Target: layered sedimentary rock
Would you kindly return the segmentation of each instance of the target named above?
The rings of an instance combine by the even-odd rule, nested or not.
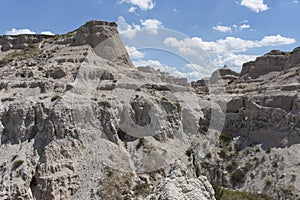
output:
[[[192,161],[185,154],[195,140],[213,145],[204,134],[198,133],[198,121],[203,115],[197,102],[197,98],[187,79],[174,77],[166,73],[147,67],[134,68],[122,42],[119,37],[116,24],[102,21],[90,21],[76,30],[65,35],[47,36],[36,35],[6,36],[1,37],[0,68],[0,135],[1,139],[0,146],[0,199],[143,199],[149,196],[155,198],[161,195],[158,188],[164,188],[169,176],[177,173],[180,169],[169,169],[178,162],[181,166],[192,165]],[[187,176],[178,174],[172,181],[179,193],[189,193],[182,196],[207,199],[212,199],[214,192],[205,177],[198,178],[194,172]],[[185,192],[181,190],[190,187],[191,180],[196,191]],[[181,178],[186,179],[183,184]]]
[[[211,184],[236,190],[270,196],[275,199],[298,199],[300,194],[299,164],[300,134],[299,66],[300,56],[298,47],[289,53],[275,50],[244,65],[241,73],[234,72],[226,66],[213,73],[211,78],[190,83],[184,78],[176,78],[167,73],[155,70],[151,67],[134,67],[122,42],[119,37],[116,23],[92,21],[67,34],[51,36],[38,35],[0,36],[0,138],[0,199],[186,199],[214,199],[220,194],[215,192]]]

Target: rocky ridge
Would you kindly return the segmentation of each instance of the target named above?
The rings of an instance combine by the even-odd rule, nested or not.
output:
[[[273,51],[251,62],[244,64],[240,74],[230,70],[227,66],[214,72],[211,78],[190,84],[186,79],[174,77],[166,73],[147,67],[134,67],[120,38],[115,23],[98,21],[90,21],[76,30],[67,34],[52,36],[34,35],[0,36],[0,98],[0,172],[0,198],[7,199],[170,199],[218,199],[216,186],[269,196],[275,199],[299,199],[300,180],[297,174],[300,165],[299,150],[300,135],[299,100],[299,47],[290,53],[277,51]]]
[[[202,114],[199,105],[186,97],[195,95],[187,80],[173,77],[166,73],[154,70],[149,67],[134,68],[118,34],[116,24],[102,21],[90,21],[76,30],[67,34],[47,37],[38,35],[11,36],[3,36],[6,40],[1,41],[2,50],[1,54],[0,83],[1,101],[0,112],[1,120],[0,167],[1,173],[0,198],[6,199],[145,199],[149,194],[153,198],[162,195],[167,198],[171,194],[161,194],[164,190],[163,180],[176,169],[171,169],[172,163],[179,162],[181,167],[191,164],[184,152],[190,147],[194,137],[202,138],[201,141],[206,141],[206,135],[196,135],[198,121]],[[178,193],[186,193],[182,188],[189,186],[189,180],[202,187],[194,192],[189,192],[188,197],[213,199],[214,192],[205,178],[199,179],[193,172],[188,176],[180,175],[172,181]],[[177,182],[185,178],[185,183]],[[151,194],[155,189],[155,194]]]
[[[225,77],[221,82],[224,86],[225,93],[224,98],[228,99],[223,111],[227,113],[219,143],[216,147],[206,158],[204,162],[199,162],[201,167],[200,171],[208,177],[211,182],[226,187],[237,189],[254,193],[269,194],[275,199],[298,199],[300,182],[297,176],[300,161],[299,154],[300,133],[299,114],[299,99],[300,85],[298,47],[289,53],[274,50],[255,60],[244,64],[242,71],[239,75],[229,81]],[[198,93],[201,98],[206,98],[201,89],[205,86],[198,87],[196,83],[192,83],[196,90],[201,90]],[[231,76],[232,72],[227,72]],[[226,76],[221,74],[221,78]]]

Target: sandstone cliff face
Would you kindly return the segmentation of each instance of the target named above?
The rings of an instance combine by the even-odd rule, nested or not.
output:
[[[187,175],[180,172],[194,165],[192,159],[186,156],[186,152],[196,140],[199,146],[207,142],[205,152],[215,143],[203,133],[198,132],[199,120],[203,116],[195,94],[186,79],[179,79],[148,67],[134,68],[118,35],[116,23],[91,21],[71,33],[48,37],[37,35],[15,36],[5,36],[1,37],[0,68],[0,135],[1,139],[0,146],[0,199],[7,199],[133,199],[174,198],[173,190],[180,194],[179,199],[214,199],[214,191],[205,177],[198,177],[193,170]],[[190,191],[185,190],[192,187]]]
[[[216,71],[211,78],[190,84],[185,78],[176,78],[168,74],[149,67],[133,67],[127,52],[118,35],[116,23],[97,21],[90,21],[76,30],[67,34],[52,36],[31,35],[15,36],[0,36],[0,71],[0,195],[1,199],[157,199],[214,199],[217,195],[210,183],[228,188],[271,196],[275,199],[298,199],[300,194],[299,162],[300,136],[299,64],[300,60],[299,47],[290,53],[272,51],[252,62],[244,64],[242,72],[238,74],[226,66]]]
[[[208,177],[211,182],[230,188],[257,193],[268,194],[275,199],[298,199],[300,194],[299,187],[300,180],[296,174],[300,170],[297,163],[300,163],[300,159],[298,155],[300,147],[299,104],[300,100],[299,96],[300,92],[299,77],[299,59],[296,48],[292,53],[285,53],[278,51],[273,51],[251,62],[244,64],[240,77],[228,82],[226,79],[218,81],[218,84],[222,84],[225,90],[223,103],[227,105],[220,111],[226,114],[222,133],[219,139],[219,143],[204,160],[198,162],[199,171]],[[214,108],[203,108],[204,115],[209,115],[209,111]],[[203,99],[205,96],[199,92],[200,95]],[[206,82],[208,87],[210,83]],[[206,126],[210,126],[207,122]]]

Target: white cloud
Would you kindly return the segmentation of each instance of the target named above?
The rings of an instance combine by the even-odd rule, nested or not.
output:
[[[242,0],[240,4],[240,5],[244,6],[257,13],[265,11],[269,9],[268,5],[263,2],[265,1],[261,0]]]
[[[177,12],[179,11],[175,8],[171,11],[176,12]]]
[[[162,28],[163,28],[162,22],[158,21],[160,20],[152,19],[148,19],[144,21],[142,20],[140,21],[143,27],[143,28],[148,29],[149,29],[149,33],[156,34],[157,34],[157,29]]]
[[[13,35],[28,34],[35,34],[35,32],[34,32],[29,29],[18,29],[12,28],[12,30],[8,31],[5,32],[5,35]]]
[[[120,4],[125,3],[130,4],[134,6],[140,7],[139,8],[143,11],[150,10],[154,9],[154,8],[156,4],[153,0],[121,0],[117,2]]]
[[[295,43],[296,39],[284,37],[280,35],[274,36],[266,36],[260,40],[247,40],[239,38],[233,37],[228,37],[214,41],[205,41],[201,38],[196,37],[192,38],[186,38],[182,40],[177,40],[176,38],[170,37],[165,39],[164,44],[169,46],[178,48],[179,52],[185,55],[192,55],[196,56],[201,55],[205,50],[210,56],[211,54],[213,65],[216,67],[220,67],[226,64],[230,67],[233,67],[240,70],[241,65],[246,62],[255,59],[258,55],[250,55],[242,54],[252,48],[276,46],[286,45]]]
[[[278,35],[274,36],[266,36],[259,42],[261,46],[277,46],[291,44],[295,43],[297,41],[293,38],[289,38],[283,37],[281,35]]]
[[[5,31],[5,35],[15,35],[30,34],[36,34],[35,32],[30,30],[31,29],[20,29],[12,28],[11,30],[7,31]],[[48,31],[44,31],[39,34],[48,35],[55,35],[52,32]]]
[[[146,30],[151,34],[157,34],[157,29],[165,27],[161,24],[163,23],[156,19],[152,19],[140,20],[141,25],[132,24],[128,24],[123,16],[119,16],[118,19],[118,26],[120,34],[129,39],[131,39],[135,36],[138,31]]]
[[[243,24],[240,26],[240,30],[247,29],[251,28],[250,27],[250,25],[248,24]]]
[[[136,59],[140,59],[144,57],[145,55],[144,53],[137,50],[136,47],[132,46],[125,46],[131,58],[131,59],[135,60]]]
[[[55,35],[55,34],[49,31],[44,31],[39,34],[48,35]]]
[[[138,7],[131,6],[128,11],[130,13],[135,13],[137,8]]]
[[[223,26],[219,25],[218,26],[214,26],[213,29],[218,31],[221,32],[231,32],[232,28],[231,30],[231,27],[227,26]]]
[[[299,1],[297,0],[292,1],[297,4]]]
[[[118,26],[120,34],[129,39],[131,39],[135,36],[136,32],[140,30],[141,29],[139,25],[134,25],[134,24],[132,25],[128,24],[123,16],[119,16],[118,19]]]

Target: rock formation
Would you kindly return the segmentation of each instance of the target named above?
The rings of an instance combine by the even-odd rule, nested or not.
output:
[[[0,36],[0,73],[0,199],[137,199],[216,199],[219,194],[216,188],[221,187],[263,195],[269,195],[276,199],[298,199],[300,194],[299,164],[300,136],[299,64],[300,60],[299,47],[290,53],[273,51],[244,65],[240,74],[231,70],[226,66],[214,72],[211,78],[190,83],[184,78],[176,78],[167,73],[155,70],[150,67],[134,67],[120,38],[115,23],[96,21],[90,21],[73,32],[56,36],[34,35]]]
[[[158,188],[165,188],[169,174],[175,174],[181,169],[169,169],[178,162],[181,166],[192,165],[185,154],[190,147],[194,137],[202,138],[201,142],[209,142],[204,134],[197,135],[198,121],[202,115],[194,93],[187,79],[177,78],[149,67],[134,68],[118,34],[116,24],[98,21],[90,21],[76,30],[64,35],[49,36],[37,35],[5,36],[1,37],[0,70],[0,93],[1,98],[0,115],[0,168],[1,172],[0,199],[143,199],[150,195],[155,198],[161,195]],[[207,180],[191,172],[189,176],[180,175],[171,182],[176,185],[178,193],[186,193],[187,197],[212,199],[214,192]],[[190,186],[190,180],[196,190],[188,192],[182,190]],[[179,182],[184,177],[185,183]]]

